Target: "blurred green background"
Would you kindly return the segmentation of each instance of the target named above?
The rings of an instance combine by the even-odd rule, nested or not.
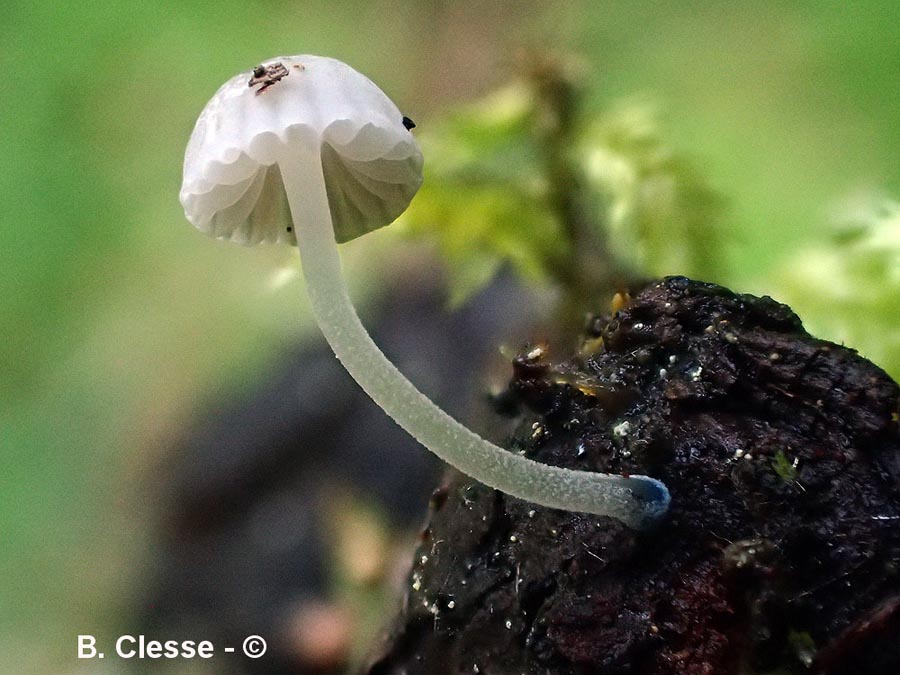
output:
[[[75,635],[116,631],[150,554],[144,523],[152,502],[141,482],[148,468],[166,460],[157,453],[208,400],[254,386],[283,348],[312,333],[292,250],[242,249],[206,239],[185,222],[177,198],[184,145],[201,108],[223,80],[275,54],[320,53],[343,59],[373,78],[420,126],[426,150],[469,143],[470,154],[454,160],[478,165],[479,142],[490,146],[490,137],[465,136],[465,125],[500,103],[484,96],[516,79],[523,48],[537,54],[548,48],[571,57],[585,94],[583,139],[610,148],[615,110],[633,110],[631,125],[651,124],[659,152],[685,158],[704,187],[723,200],[712,239],[685,244],[701,257],[667,258],[668,240],[688,235],[658,222],[635,239],[645,253],[631,261],[651,273],[699,273],[741,291],[769,294],[792,305],[814,334],[856,347],[892,374],[900,377],[900,67],[900,4],[884,1],[847,3],[615,2],[274,2],[221,0],[217,3],[115,2],[22,3],[5,6],[0,21],[0,59],[6,79],[0,113],[0,339],[0,671],[5,672],[75,672]],[[440,202],[441,180],[453,178],[446,156],[426,156],[430,183],[410,232],[424,234],[447,218],[451,240],[477,202]],[[398,235],[387,229],[346,246],[350,256],[381,256]],[[625,217],[612,234],[612,246],[636,237]],[[528,259],[506,238],[497,257]],[[377,293],[373,272],[363,272],[356,285]],[[452,255],[469,255],[462,232]],[[503,185],[502,169],[490,178]]]

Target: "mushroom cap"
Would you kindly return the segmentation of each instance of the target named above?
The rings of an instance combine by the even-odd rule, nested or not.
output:
[[[268,59],[263,66],[283,65],[286,74],[270,84],[249,86],[253,71],[242,72],[225,83],[205,106],[194,128],[186,150],[180,199],[188,221],[209,235],[247,245],[263,242],[296,243],[296,233],[278,165],[306,153],[318,153],[337,242],[344,242],[393,222],[406,208],[422,183],[422,156],[416,140],[403,124],[403,116],[393,102],[369,79],[338,60],[321,56],[300,55]]]

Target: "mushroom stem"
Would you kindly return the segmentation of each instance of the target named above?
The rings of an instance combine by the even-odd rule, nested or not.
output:
[[[658,480],[644,476],[623,476],[572,470],[543,464],[505,450],[485,440],[455,420],[429,400],[385,357],[362,325],[349,297],[343,276],[318,152],[294,154],[279,164],[295,228],[307,291],[315,317],[323,334],[343,366],[374,401],[405,430],[444,461],[482,483],[518,498],[552,508],[611,516],[638,530],[651,525],[666,513],[670,499],[667,488]]]

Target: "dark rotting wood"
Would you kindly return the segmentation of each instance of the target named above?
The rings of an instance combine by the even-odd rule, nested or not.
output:
[[[665,481],[672,494],[671,512],[654,531],[636,532],[609,518],[546,509],[505,495],[455,474],[436,496],[407,584],[401,612],[364,671],[372,675],[408,673],[709,675],[783,673],[874,675],[900,673],[900,393],[892,378],[850,349],[811,337],[791,309],[770,299],[736,294],[718,286],[672,277],[643,287],[615,314],[592,318],[576,356],[552,362],[545,348],[527,348],[518,356],[502,408],[516,419],[510,449],[546,463],[588,470],[648,474]]]

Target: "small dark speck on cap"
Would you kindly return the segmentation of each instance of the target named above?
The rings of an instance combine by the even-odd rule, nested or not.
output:
[[[413,120],[406,116],[403,116],[402,121],[403,125],[407,130],[411,130],[417,126]]]

